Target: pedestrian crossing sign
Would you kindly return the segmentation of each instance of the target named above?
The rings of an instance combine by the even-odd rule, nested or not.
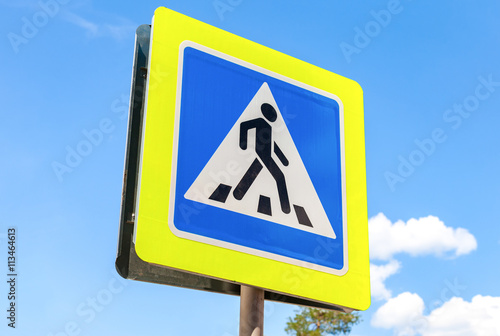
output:
[[[340,120],[342,116],[341,104],[337,97],[313,89],[234,59],[230,60],[222,54],[188,41],[181,46],[182,67],[191,71],[183,71],[180,81],[178,121],[176,128],[178,143],[176,156],[177,162],[175,178],[172,182],[176,187],[171,199],[173,210],[169,224],[172,230],[178,236],[261,256],[339,274],[348,271],[344,250],[346,244],[342,200],[344,195],[342,130]],[[318,260],[313,256],[319,236],[336,249],[328,258]],[[311,150],[311,131],[316,129],[323,143]],[[308,110],[307,116],[297,120],[290,114]],[[199,202],[206,205],[200,213],[192,211]],[[306,160],[316,184],[311,179],[302,157]],[[318,168],[329,171],[329,175],[319,176]],[[288,114],[283,117],[281,109],[286,109]],[[219,92],[242,92],[236,95]],[[317,192],[322,195],[324,207]],[[295,143],[302,149],[302,156]]]
[[[368,256],[362,93],[358,83],[161,7],[155,12],[149,58],[147,96],[144,120],[134,241],[138,256],[146,262],[237,283],[250,285],[315,301],[355,309],[366,309],[369,304]]]

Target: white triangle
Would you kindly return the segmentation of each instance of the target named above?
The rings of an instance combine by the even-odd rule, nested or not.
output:
[[[332,238],[337,238],[299,154],[267,83],[264,82],[194,182],[183,197],[187,199],[294,228]],[[248,146],[246,150],[240,149],[240,123],[259,118],[264,119],[260,106],[265,103],[272,105],[277,113],[277,119],[273,122],[267,123],[272,126],[272,139],[279,147],[290,163],[285,167],[273,150],[272,157],[284,175],[291,209],[290,213],[284,213],[282,209],[276,181],[256,153],[255,149],[256,141],[256,128],[249,129],[247,142]],[[247,170],[257,158],[263,167],[242,199],[238,200],[234,197],[233,192]],[[221,183],[232,188],[224,202],[209,198]],[[271,202],[271,215],[258,212],[259,200],[261,195],[269,197]],[[312,227],[299,223],[294,205],[302,207],[305,211]]]

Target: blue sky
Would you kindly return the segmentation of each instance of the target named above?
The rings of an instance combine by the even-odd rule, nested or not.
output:
[[[364,3],[332,1],[196,0],[190,1],[98,2],[74,0],[0,1],[0,87],[2,99],[0,134],[2,152],[0,246],[6,264],[6,234],[9,226],[18,228],[18,329],[8,328],[4,318],[0,328],[2,335],[134,335],[143,334],[236,336],[240,298],[118,279],[114,270],[127,122],[125,116],[128,104],[135,30],[138,25],[150,22],[156,7],[164,6],[357,81],[364,89],[368,203],[373,290],[372,306],[361,314],[363,322],[354,328],[352,335],[500,335],[500,290],[498,286],[500,247],[500,182],[499,117],[500,101],[500,3],[493,1],[376,0]],[[100,128],[107,132],[70,171],[58,176],[53,169],[54,162],[62,163],[90,131]],[[284,304],[266,303],[265,334],[279,336],[296,307]],[[7,307],[7,285],[2,281],[0,307]],[[225,11],[216,10],[223,2]]]

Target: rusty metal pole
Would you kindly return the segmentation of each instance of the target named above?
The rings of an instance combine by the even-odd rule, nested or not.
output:
[[[264,290],[259,288],[241,285],[240,302],[240,319],[239,336],[263,336],[264,312]]]

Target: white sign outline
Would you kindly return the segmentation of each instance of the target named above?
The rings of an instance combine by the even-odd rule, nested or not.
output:
[[[342,102],[337,96],[333,94],[263,68],[191,41],[185,40],[179,45],[179,55],[177,81],[176,107],[174,125],[171,177],[170,200],[168,218],[169,227],[171,231],[175,236],[207,244],[253,255],[302,267],[340,276],[345,275],[348,270],[348,251],[346,194],[345,161],[344,126],[344,117],[343,119],[344,108]],[[277,79],[318,94],[334,100],[339,104],[339,119],[340,141],[342,200],[342,217],[343,221],[342,225],[343,231],[342,241],[343,245],[343,266],[341,270],[265,251],[195,234],[179,230],[175,227],[174,220],[175,198],[176,191],[177,169],[178,143],[182,95],[182,84],[184,49],[189,47],[193,48],[214,56]],[[318,235],[319,238],[323,236]]]

